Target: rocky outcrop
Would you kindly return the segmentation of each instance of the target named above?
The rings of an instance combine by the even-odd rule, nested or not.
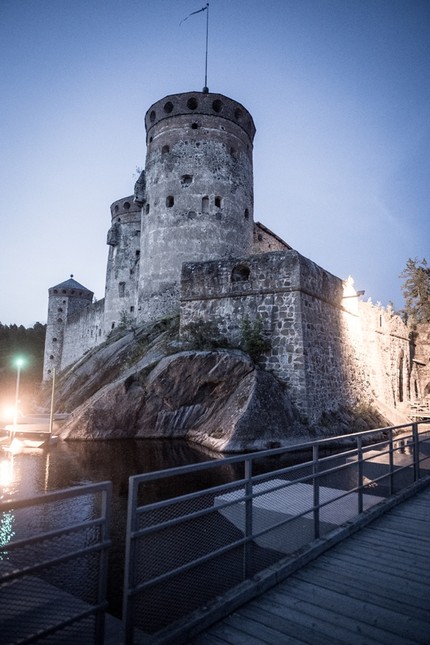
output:
[[[288,387],[268,372],[257,367],[248,354],[236,349],[186,350],[186,345],[178,339],[178,319],[172,318],[131,330],[119,330],[106,341],[59,375],[56,392],[56,411],[69,411],[69,418],[59,431],[61,438],[68,440],[95,440],[128,438],[147,439],[185,439],[217,452],[242,452],[295,444],[328,436],[340,435],[388,425],[380,415],[370,409],[340,410],[323,415],[317,424],[309,425],[300,416],[290,399]],[[46,390],[43,405],[49,410],[50,391]]]
[[[296,442],[305,438],[283,387],[272,375],[256,368],[248,356],[239,350],[187,351],[164,357],[153,369],[146,368],[103,388],[75,410],[72,417],[63,428],[60,436],[65,439],[152,438],[184,438],[218,451],[231,452],[262,449]]]

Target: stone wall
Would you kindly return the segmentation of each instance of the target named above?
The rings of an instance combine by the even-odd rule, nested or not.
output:
[[[372,387],[372,391],[375,398],[394,408],[410,399],[411,391],[410,383],[414,372],[414,368],[411,358],[411,351],[412,347],[409,338],[409,331],[407,327],[398,316],[393,314],[392,310],[367,302],[359,302],[360,321],[362,332],[363,359]]]
[[[67,320],[67,324],[64,328],[63,343],[63,349],[60,369],[62,370],[83,356],[85,352],[101,343],[105,339],[104,330],[104,298],[93,304],[88,305],[86,308],[69,316]]]
[[[181,288],[181,329],[183,334],[190,322],[211,321],[217,324],[220,331],[233,344],[238,343],[241,335],[241,321],[245,318],[262,320],[264,335],[271,341],[271,349],[261,360],[262,366],[271,371],[287,385],[296,406],[312,422],[317,421],[324,412],[334,410],[344,405],[353,405],[368,389],[357,351],[351,340],[351,331],[357,318],[343,306],[344,283],[295,251],[291,250],[231,260],[202,263],[186,263],[183,268]]]
[[[277,251],[290,250],[292,247],[260,222],[256,222],[254,226],[253,239],[252,253],[255,254]]]
[[[426,399],[430,401],[430,324],[418,324],[416,331],[416,350],[413,362],[415,367],[415,376],[411,388],[411,395],[414,400]]]
[[[317,422],[323,413],[360,403],[382,405],[401,410],[404,403],[430,394],[430,326],[421,326],[418,332],[418,350],[415,358],[407,327],[393,311],[368,302],[360,302],[351,280],[342,281],[293,250],[244,257],[239,259],[202,263],[187,263],[183,268],[181,288],[181,334],[186,333],[187,325],[204,321],[216,323],[220,332],[234,345],[241,342],[241,321],[247,318],[252,321],[260,319],[264,336],[270,340],[271,348],[261,359],[261,366],[272,372],[287,385],[296,406],[312,423]]]

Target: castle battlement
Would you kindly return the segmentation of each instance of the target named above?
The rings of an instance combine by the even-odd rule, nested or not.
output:
[[[153,104],[148,110],[145,117],[145,125],[147,133],[147,144],[151,143],[154,137],[163,127],[160,123],[182,115],[191,121],[191,127],[198,124],[198,117],[213,117],[213,124],[222,129],[223,120],[229,121],[243,130],[247,136],[251,145],[255,135],[256,129],[251,115],[245,107],[236,101],[221,94],[197,92],[190,92],[167,96]]]

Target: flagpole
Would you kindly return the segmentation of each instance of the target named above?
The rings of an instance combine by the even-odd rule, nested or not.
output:
[[[208,57],[208,41],[209,19],[209,3],[207,3],[206,6],[206,40],[205,61],[205,84],[203,90],[204,93],[208,93],[209,89],[207,85],[207,79]]]
[[[206,11],[206,37],[205,58],[205,85],[203,88],[203,93],[208,93],[209,89],[207,85],[207,79],[208,57],[208,43],[209,21],[209,3],[207,3],[205,7],[191,13],[185,18],[180,22],[180,25],[187,20],[192,16],[201,12]]]

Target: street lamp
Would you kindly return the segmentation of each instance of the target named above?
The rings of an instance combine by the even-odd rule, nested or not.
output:
[[[24,359],[20,357],[17,357],[14,362],[17,369],[16,391],[15,398],[14,416],[13,423],[13,429],[14,435],[16,432],[17,420],[18,414],[19,398],[20,376],[21,368],[24,364]]]

